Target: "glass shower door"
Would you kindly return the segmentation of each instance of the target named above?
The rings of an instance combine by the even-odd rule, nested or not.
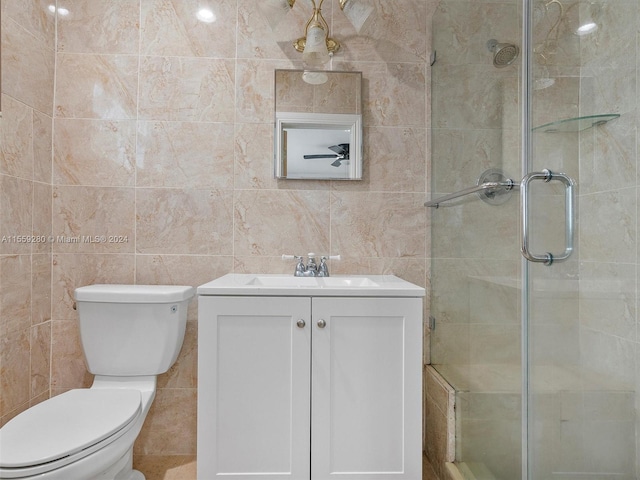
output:
[[[430,310],[435,326],[431,333],[431,361],[435,369],[455,390],[455,462],[466,478],[514,480],[521,477],[522,424],[521,299],[522,259],[519,248],[519,195],[517,189],[499,188],[472,193],[429,208],[432,228]],[[518,1],[440,0],[432,20],[435,61],[431,67],[432,121],[432,171],[431,198],[476,188],[477,184],[506,182],[509,177],[518,183],[522,176],[521,145],[521,38],[522,8]]]
[[[576,183],[573,249],[567,260],[550,264],[529,263],[524,267],[527,286],[523,300],[525,311],[527,362],[527,467],[529,480],[632,480],[639,479],[637,433],[638,380],[637,286],[638,282],[637,214],[638,180],[636,149],[638,57],[636,51],[640,2],[611,0],[587,1],[548,0],[531,2],[530,83],[530,152],[526,164],[528,173],[546,169],[567,174]],[[556,182],[532,182],[529,193],[529,249],[540,254],[565,250],[567,228],[565,186]]]

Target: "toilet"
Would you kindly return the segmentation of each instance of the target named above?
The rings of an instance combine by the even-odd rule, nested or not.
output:
[[[147,285],[101,285],[82,286],[74,291],[79,317],[80,335],[88,371],[96,376],[89,389],[74,389],[38,404],[19,414],[0,429],[0,479],[77,480],[144,480],[144,475],[132,468],[133,446],[155,396],[157,375],[164,373],[173,365],[182,347],[186,325],[188,304],[195,293],[195,288],[187,286]]]

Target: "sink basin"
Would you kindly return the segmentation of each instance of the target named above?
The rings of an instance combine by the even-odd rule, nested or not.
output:
[[[318,287],[317,277],[297,277],[290,275],[257,275],[259,276],[254,276],[248,280],[247,285],[270,287]]]
[[[239,295],[262,296],[330,296],[334,297],[347,296],[389,296],[422,297],[425,293],[425,289],[392,275],[341,275],[329,277],[296,277],[292,274],[248,274],[230,273],[198,287],[198,295]]]
[[[377,287],[380,285],[368,277],[321,277],[317,279],[327,287]]]

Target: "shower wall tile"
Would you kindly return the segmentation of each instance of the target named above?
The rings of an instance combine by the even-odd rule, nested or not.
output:
[[[57,185],[131,186],[135,183],[135,165],[136,137],[135,122],[130,120],[110,120],[64,119],[57,119],[54,140],[53,183]]]
[[[231,189],[233,185],[234,159],[234,125],[229,123],[161,122],[139,122],[137,136],[136,182],[138,186],[149,187],[171,187]]]
[[[136,253],[157,254],[192,254],[229,255],[233,253],[233,232],[232,208],[233,200],[231,191],[215,190],[138,188],[136,194]]]
[[[502,131],[498,129],[467,129],[439,128],[432,130],[433,140],[433,156],[438,159],[434,164],[432,173],[434,180],[432,187],[434,193],[443,194],[465,189],[476,184],[481,173],[491,168],[501,168],[506,176],[515,175],[520,172],[505,169],[505,160],[503,156]]]
[[[138,17],[140,6],[140,0],[119,0],[108,2],[97,2],[89,0],[68,0],[63,4],[69,13],[65,15],[59,13],[57,26],[58,40],[58,51],[68,53],[125,54],[138,51],[140,32]]]
[[[57,57],[56,76],[56,99],[55,112],[57,117],[74,118],[111,119],[131,119],[136,118],[138,79],[138,57],[129,55],[107,55],[59,53]]]
[[[141,15],[143,55],[196,57],[233,58],[236,50],[236,0],[222,0],[205,3],[194,0],[179,2],[168,0],[139,0],[135,3],[141,3]],[[206,6],[213,16],[209,22],[201,20],[193,13]]]
[[[235,62],[231,60],[204,58],[154,56],[152,57],[141,57],[139,90],[145,93],[139,96],[139,118],[146,120],[162,120],[216,122],[234,122],[234,102]]]
[[[637,251],[636,246],[638,221],[636,213],[636,188],[628,188],[613,191],[581,196],[579,248],[581,248],[581,260],[604,261],[630,263],[635,262]],[[616,232],[616,235],[602,235],[601,232]]]

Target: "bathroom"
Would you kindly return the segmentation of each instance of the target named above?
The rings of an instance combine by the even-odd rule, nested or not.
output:
[[[498,292],[508,305],[521,305],[518,284],[479,286],[494,289],[447,305],[443,298],[456,296],[461,275],[443,279],[443,272],[465,272],[465,277],[521,277],[516,196],[494,210],[430,209],[423,206],[426,199],[470,186],[485,169],[499,167],[519,182],[523,175],[520,152],[517,66],[496,69],[486,44],[489,39],[520,43],[521,1],[376,0],[377,18],[367,35],[359,35],[339,11],[338,1],[326,2],[322,9],[342,47],[328,67],[363,72],[364,178],[359,183],[273,179],[273,70],[302,67],[300,56],[290,46],[305,27],[305,9],[296,9],[273,31],[251,0],[76,0],[40,1],[2,0],[2,99],[0,183],[0,235],[54,236],[54,243],[0,243],[0,425],[35,403],[70,389],[90,386],[79,341],[72,294],[75,287],[99,282],[200,285],[229,272],[288,273],[293,269],[280,255],[315,251],[342,255],[331,267],[333,274],[394,274],[427,289],[425,319],[433,314],[436,330],[425,329],[425,359],[428,363],[432,344],[437,364],[460,364],[456,355],[468,350],[473,325],[456,320],[450,307],[480,302],[477,311],[492,311],[496,304],[482,300]],[[601,282],[610,294],[600,302],[586,290],[574,292],[575,306],[592,312],[576,326],[561,324],[561,331],[579,336],[587,364],[640,390],[640,334],[637,316],[638,251],[637,241],[636,79],[638,2],[600,1],[599,15],[618,29],[600,29],[589,58],[603,62],[588,73],[596,81],[579,83],[578,67],[548,62],[533,73],[542,80],[557,76],[555,86],[579,87],[589,103],[582,106],[577,90],[542,99],[540,123],[554,122],[556,106],[561,119],[576,116],[577,105],[588,114],[617,113],[621,118],[590,130],[595,135],[581,140],[580,149],[588,149],[590,161],[579,168],[592,213],[581,207],[580,237],[586,242],[566,264],[531,267],[538,277],[584,279],[594,290]],[[135,447],[135,465],[150,478],[195,479],[197,371],[197,307],[191,303],[184,346],[175,366],[159,379],[157,396]],[[453,461],[445,415],[439,416],[434,391],[426,394],[426,452],[440,478],[446,479],[445,461]],[[469,126],[469,135],[445,117],[447,100],[470,97],[466,112],[485,112],[492,126]],[[446,99],[436,71],[468,60],[468,82]],[[575,154],[576,147],[557,140],[543,147],[554,162],[535,161],[535,169],[566,167],[556,158]],[[64,241],[84,235],[108,235],[120,239],[114,243]],[[216,15],[213,23],[195,20],[193,10],[207,4]],[[503,88],[486,95],[484,75],[501,80]],[[553,27],[556,11],[542,3],[550,15],[538,23],[545,32]],[[509,330],[483,340],[519,338],[518,323]],[[638,458],[627,458],[635,473],[620,478],[638,478]],[[514,214],[500,224],[493,212]],[[520,367],[518,351],[504,355]],[[585,248],[588,253],[584,266],[576,261]],[[428,386],[438,376],[428,368]],[[481,129],[490,130],[487,137],[473,136]],[[465,207],[481,209],[486,203],[476,202]],[[545,338],[560,338],[552,327]],[[487,95],[494,103],[482,107]]]

